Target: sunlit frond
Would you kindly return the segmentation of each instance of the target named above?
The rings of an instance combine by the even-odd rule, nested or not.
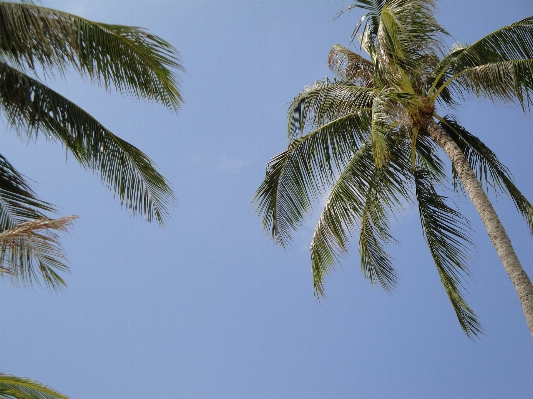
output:
[[[155,166],[149,158],[137,148],[114,135],[90,115],[73,103],[41,83],[4,63],[0,63],[0,105],[8,122],[22,134],[28,134],[32,137],[37,137],[38,132],[43,132],[51,139],[60,141],[84,167],[100,172],[101,180],[115,193],[121,203],[134,213],[142,215],[150,221],[154,219],[162,224],[168,212],[166,207],[174,201],[172,191],[162,175],[158,173]]]
[[[409,92],[401,92],[391,89],[383,89],[376,94],[372,105],[372,129],[373,151],[375,162],[378,167],[388,160],[387,141],[389,137],[399,131],[405,134],[410,135],[413,128],[412,119],[409,113],[409,109],[416,109],[418,106],[416,94]]]
[[[458,145],[467,158],[473,171],[487,193],[490,187],[505,194],[512,199],[517,209],[525,219],[531,234],[533,234],[533,206],[515,185],[513,177],[507,167],[501,163],[495,154],[478,138],[470,133],[453,118],[449,116],[443,118],[440,124],[441,128],[447,132]],[[454,183],[456,187],[461,184],[454,172]]]
[[[68,397],[38,382],[29,379],[0,373],[0,398],[5,399],[69,399]]]
[[[88,76],[94,81],[108,88],[114,87],[121,93],[158,102],[176,111],[183,101],[178,87],[179,81],[172,69],[183,70],[178,53],[169,43],[141,28],[98,23],[67,13],[30,4],[2,2],[0,4],[0,59],[6,60],[24,70],[36,71],[39,64],[43,67],[45,73],[50,74],[55,70],[63,74],[70,65],[81,74]]]
[[[358,36],[361,45],[366,52],[370,55],[373,61],[375,61],[375,40],[380,23],[380,15],[383,8],[385,6],[386,0],[355,0],[352,4],[337,14],[336,18],[348,11],[358,8],[363,9],[368,11],[359,21],[353,31],[351,39],[352,43]],[[358,34],[362,27],[362,35]]]
[[[393,131],[395,127],[390,115],[387,111],[393,107],[388,96],[379,94],[373,102],[372,107],[372,151],[376,166],[380,167],[386,163],[389,157],[388,150],[387,140],[389,136]]]
[[[373,161],[371,141],[368,141],[358,149],[333,186],[322,211],[313,236],[310,248],[315,292],[319,296],[324,296],[324,290],[323,283],[325,278],[339,261],[339,257],[344,257],[348,250],[348,240],[361,225],[361,217],[365,205],[367,192],[376,168]]]
[[[397,276],[390,257],[384,249],[384,245],[392,241],[396,241],[391,234],[389,228],[389,214],[403,209],[402,201],[410,202],[409,182],[406,178],[406,163],[395,163],[402,160],[396,158],[382,167],[377,169],[372,178],[371,184],[368,189],[366,199],[361,218],[361,227],[359,241],[359,252],[361,256],[361,269],[364,276],[373,284],[379,284],[385,291],[390,291],[397,285]]]
[[[474,313],[465,302],[460,291],[463,277],[469,275],[467,250],[472,244],[469,234],[470,227],[468,221],[456,210],[446,204],[446,198],[437,194],[435,190],[429,174],[423,168],[414,172],[417,199],[423,232],[445,290],[453,306],[460,324],[465,333],[471,338],[478,336],[481,332],[481,327]]]
[[[394,157],[379,169],[374,163],[371,141],[367,141],[354,155],[333,186],[316,227],[310,249],[315,290],[316,295],[324,295],[323,281],[333,268],[348,252],[349,239],[359,228],[359,250],[361,257],[361,272],[373,284],[379,284],[388,292],[395,286],[397,279],[391,260],[383,248],[386,243],[394,240],[390,234],[388,224],[388,216],[403,209],[403,203],[410,201],[409,186],[410,182],[409,165],[404,156]],[[399,149],[397,143],[389,138],[388,143],[391,152],[398,156],[404,148]]]

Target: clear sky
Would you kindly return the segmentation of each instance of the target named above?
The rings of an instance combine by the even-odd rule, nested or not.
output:
[[[316,217],[311,215],[288,252],[276,247],[264,234],[249,202],[264,176],[266,162],[286,147],[286,107],[305,85],[330,74],[326,62],[330,47],[337,43],[347,46],[353,28],[362,14],[356,10],[334,21],[332,17],[350,1],[43,1],[43,5],[68,11],[96,21],[145,27],[173,44],[180,51],[187,73],[181,75],[185,105],[177,116],[159,106],[110,94],[73,76],[52,85],[92,114],[115,133],[147,152],[172,184],[179,202],[164,229],[127,214],[96,177],[65,157],[63,148],[44,142],[28,143],[3,129],[0,150],[21,172],[35,180],[34,187],[42,198],[57,205],[62,215],[79,214],[72,234],[63,237],[73,274],[66,276],[68,290],[50,295],[44,289],[25,290],[11,286],[7,279],[0,286],[0,371],[41,381],[76,399],[213,398],[301,399],[332,398],[531,398],[533,387],[533,345],[516,294],[472,206],[465,200],[456,200],[475,225],[477,249],[472,260],[473,278],[468,284],[467,299],[483,323],[485,334],[473,343],[461,332],[424,242],[415,209],[410,209],[394,223],[394,232],[402,243],[388,247],[401,277],[399,288],[391,295],[371,286],[360,274],[357,249],[326,282],[327,301],[314,299],[308,249]],[[488,101],[469,100],[457,114],[461,122],[493,148],[515,176],[518,186],[533,201],[531,117],[516,107],[496,107]],[[470,43],[495,29],[533,14],[532,0],[441,0],[438,19],[457,41]],[[533,277],[532,239],[509,199],[499,197],[496,206],[527,272]]]

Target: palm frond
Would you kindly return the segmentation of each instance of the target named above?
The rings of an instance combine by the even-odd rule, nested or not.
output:
[[[453,73],[458,73],[465,69],[480,66],[489,63],[493,63],[505,61],[533,59],[533,17],[528,17],[522,20],[494,31],[480,39],[471,45],[465,45],[457,44],[452,47],[451,52],[442,59],[440,66],[440,70],[450,67]]]
[[[179,89],[179,81],[172,69],[183,70],[179,56],[175,48],[165,41],[141,28],[98,23],[67,13],[30,4],[0,2],[0,59],[6,60],[24,70],[36,71],[39,64],[47,73],[52,74],[54,69],[63,74],[68,66],[72,66],[81,74],[89,77],[106,88],[114,87],[121,93],[158,102],[173,110],[177,111],[183,101]]]
[[[361,87],[374,87],[374,68],[372,63],[356,53],[336,43],[331,49],[328,58],[328,62],[329,68],[343,80],[348,80]]]
[[[375,52],[375,40],[380,24],[380,15],[383,8],[385,6],[386,0],[355,0],[352,4],[337,14],[335,18],[337,18],[344,13],[352,10],[356,8],[360,8],[368,11],[360,20],[352,32],[351,41],[352,42],[358,37],[361,45],[366,52],[371,56],[372,60],[374,60]],[[359,32],[362,27],[362,34],[359,36]]]
[[[0,398],[5,399],[69,399],[68,397],[40,383],[30,379],[4,374],[0,374]]]
[[[347,165],[332,188],[314,232],[310,248],[315,295],[320,296],[325,296],[323,284],[325,277],[332,272],[335,264],[339,263],[339,258],[348,253],[348,239],[361,224],[361,218],[366,200],[366,192],[371,183],[371,179],[374,174],[376,168],[373,161],[371,141],[367,141],[357,151]]]
[[[509,102],[518,101],[524,110],[527,110],[532,103],[533,87],[533,58],[525,60],[515,60],[484,64],[484,65],[463,70],[461,74],[455,78],[449,89],[456,92],[460,90],[479,96],[487,98],[494,102],[498,101]]]
[[[373,152],[376,164],[378,167],[386,161],[389,156],[387,150],[388,145],[387,142],[388,138],[400,131],[404,134],[410,135],[414,127],[409,111],[419,107],[419,100],[415,93],[399,91],[392,89],[385,88],[376,93],[372,105],[372,124]]]
[[[6,274],[16,283],[20,281],[25,285],[31,285],[35,282],[40,283],[41,279],[49,289],[56,290],[66,286],[63,280],[56,271],[68,272],[68,267],[63,262],[67,259],[59,240],[59,236],[54,231],[68,232],[68,227],[78,216],[70,216],[57,219],[40,218],[24,222],[0,233],[0,268],[1,274]]]
[[[501,163],[495,154],[478,138],[469,132],[463,127],[452,117],[447,116],[440,121],[440,127],[447,132],[450,136],[458,145],[468,160],[473,171],[487,193],[490,187],[497,191],[499,191],[511,198],[520,214],[523,216],[528,226],[530,233],[533,234],[533,206],[515,185],[513,177],[507,167]],[[454,184],[456,187],[461,184],[454,170]]]
[[[389,292],[397,285],[398,278],[392,263],[392,258],[385,252],[384,245],[392,241],[396,241],[389,231],[389,213],[403,209],[402,200],[409,202],[410,198],[407,188],[407,183],[403,178],[405,174],[405,168],[400,169],[390,161],[387,166],[376,170],[369,188],[361,219],[361,227],[359,241],[359,252],[361,256],[361,270],[364,276],[373,284],[380,284],[383,289]]]
[[[44,216],[43,212],[56,212],[51,204],[39,200],[23,176],[8,162],[6,158],[0,155],[0,232],[4,231],[26,221],[36,219]]]
[[[303,136],[309,131],[350,114],[371,108],[375,93],[372,88],[362,87],[357,85],[352,82],[343,80],[332,80],[326,79],[317,81],[306,87],[302,93],[294,99],[288,109],[289,124],[288,127],[288,137],[290,141]]]
[[[374,157],[374,161],[377,167],[380,167],[386,163],[389,157],[388,150],[387,139],[394,130],[396,126],[394,125],[395,121],[391,121],[391,116],[388,111],[393,108],[395,104],[391,102],[389,97],[380,93],[375,99],[372,105],[372,152]]]
[[[439,74],[438,89],[437,93],[446,88],[460,95],[471,94],[487,97],[492,100],[498,100],[511,101],[518,100],[525,110],[531,103],[531,95],[533,91],[533,80],[531,76],[533,69],[533,17],[529,17],[515,23],[497,30],[484,37],[471,45],[456,45],[448,55],[443,58],[441,62],[436,68]]]
[[[289,117],[288,133],[290,142],[286,150],[270,160],[268,164],[265,179],[255,194],[253,201],[257,203],[257,214],[262,216],[264,229],[269,232],[277,243],[284,247],[291,241],[291,231],[299,226],[305,214],[310,208],[312,202],[320,197],[334,180],[336,175],[348,161],[370,132],[370,123],[366,106],[371,104],[373,93],[371,89],[359,87],[350,82],[330,81],[326,79],[306,88],[291,104],[288,111]]]
[[[423,86],[434,65],[439,61],[437,55],[442,49],[441,36],[447,34],[434,18],[435,3],[431,1],[390,1],[382,8],[380,25],[376,39],[376,66],[382,79],[392,83],[398,79],[397,70],[404,70],[418,92]]]
[[[299,226],[305,214],[309,211],[312,202],[319,199],[333,182],[338,171],[342,169],[369,134],[370,128],[370,122],[367,114],[357,112],[328,123],[291,142],[286,150],[270,160],[268,164],[265,178],[255,195],[254,200],[257,204],[257,213],[263,217],[263,228],[271,233],[273,239],[282,246],[286,246],[291,240],[291,232]]]
[[[416,81],[423,79],[423,76],[412,76],[428,71],[419,71],[421,64],[426,64],[431,59],[431,63],[436,64],[438,60],[434,57],[434,53],[442,47],[441,35],[447,35],[446,31],[439,25],[434,17],[435,2],[431,0],[404,0],[370,1],[357,1],[342,12],[356,8],[362,8],[368,11],[357,25],[352,36],[352,40],[357,36],[361,45],[370,56],[374,64],[375,71],[381,80],[389,81],[394,80],[397,66],[403,69]],[[362,34],[357,34],[362,28]],[[432,55],[429,60],[428,55]]]
[[[388,215],[402,209],[402,201],[409,202],[409,176],[408,165],[403,156],[393,158],[379,169],[375,166],[371,140],[367,141],[354,155],[333,186],[316,227],[310,249],[315,290],[316,295],[324,296],[323,281],[342,257],[348,253],[348,241],[358,227],[360,229],[359,250],[361,257],[361,272],[373,284],[379,284],[388,292],[395,286],[397,279],[391,260],[384,249],[384,244],[394,240],[390,234],[388,224]],[[397,143],[389,138],[388,143],[391,152],[398,154]]]
[[[444,164],[438,154],[438,149],[434,141],[430,139],[427,135],[423,135],[419,134],[416,143],[415,142],[417,163],[421,165],[424,170],[431,175],[432,180],[438,183],[441,183],[445,181],[447,177],[444,168]]]
[[[60,141],[84,167],[99,172],[102,180],[115,194],[121,203],[134,213],[142,215],[150,221],[154,219],[162,225],[168,213],[167,206],[174,201],[173,193],[166,181],[149,158],[137,148],[114,135],[84,110],[38,81],[8,65],[0,62],[0,105],[9,124],[22,133],[37,137],[39,131],[46,133],[49,139]]]
[[[58,240],[58,236],[50,230],[52,229],[64,231],[73,218],[62,218],[54,220],[46,218],[42,212],[55,212],[54,208],[49,204],[38,199],[22,175],[14,169],[6,159],[0,155],[0,273],[6,273],[15,282],[20,281],[26,285],[31,285],[34,281],[38,283],[42,280],[49,289],[58,289],[66,284],[56,272],[67,272],[68,268],[63,262],[65,257]]]
[[[456,210],[446,204],[446,198],[437,194],[435,190],[429,173],[421,168],[414,172],[416,193],[423,232],[445,290],[454,309],[459,322],[466,335],[471,338],[478,336],[481,332],[481,327],[474,313],[464,300],[461,293],[462,279],[469,275],[468,260],[467,256],[468,246],[472,244],[469,234],[470,227],[468,221]]]

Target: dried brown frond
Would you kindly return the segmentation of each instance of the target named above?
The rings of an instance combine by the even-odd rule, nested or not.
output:
[[[66,260],[65,252],[61,245],[59,236],[55,231],[68,232],[70,224],[79,216],[72,215],[67,217],[52,219],[44,217],[24,222],[11,229],[6,230],[0,234],[0,275],[7,274],[15,283],[20,281],[25,285],[32,285],[35,281],[39,284],[42,280],[51,291],[59,289],[66,285],[56,271],[68,272],[68,266],[62,262]]]
[[[356,53],[340,45],[337,44],[332,47],[328,57],[328,64],[330,69],[335,73],[345,79],[351,81],[360,86],[365,87],[374,87],[374,68],[372,63]]]
[[[4,250],[20,246],[21,240],[31,243],[48,243],[60,249],[59,236],[52,231],[53,230],[68,232],[68,228],[73,221],[79,217],[75,215],[65,217],[56,219],[50,219],[44,217],[24,222],[13,228],[0,233],[0,247]]]

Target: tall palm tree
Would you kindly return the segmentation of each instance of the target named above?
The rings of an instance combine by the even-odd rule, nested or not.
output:
[[[423,233],[443,285],[463,330],[470,338],[480,335],[481,327],[475,314],[465,301],[462,294],[463,279],[469,274],[467,256],[471,243],[469,223],[448,199],[437,192],[438,187],[449,187],[439,149],[450,158],[452,166],[451,181],[455,190],[466,192],[474,204],[509,277],[516,290],[530,331],[533,337],[533,286],[517,257],[506,233],[486,194],[490,186],[511,198],[533,234],[533,207],[517,188],[508,170],[481,140],[469,132],[453,117],[441,113],[458,108],[460,100],[472,97],[488,98],[494,102],[518,102],[526,112],[532,103],[533,83],[533,16],[492,32],[471,45],[455,44],[448,53],[444,52],[444,39],[448,34],[434,18],[435,2],[431,0],[356,0],[347,10],[361,8],[367,11],[355,29],[352,40],[357,38],[368,58],[339,45],[332,46],[328,64],[338,77],[315,82],[296,97],[289,108],[288,148],[268,162],[265,179],[256,193],[255,200],[265,228],[279,245],[286,247],[313,202],[326,198],[310,247],[315,294],[324,295],[324,278],[348,251],[349,238],[358,230],[362,274],[372,282],[389,291],[397,282],[396,272],[383,246],[394,239],[389,231],[389,216],[401,210],[406,200],[418,206]]]
[[[30,379],[12,376],[7,374],[0,374],[0,398],[3,399],[68,399],[68,397],[48,387]]]
[[[83,167],[99,174],[104,184],[111,190],[122,204],[133,213],[162,224],[168,215],[168,205],[175,201],[171,188],[152,162],[143,152],[115,135],[84,110],[41,82],[39,76],[64,78],[67,71],[73,70],[106,89],[114,88],[121,94],[157,102],[177,113],[182,103],[178,79],[173,70],[183,71],[177,50],[164,40],[140,28],[94,22],[68,13],[35,5],[32,1],[10,2],[0,0],[0,112],[9,125],[20,135],[35,140],[40,134],[47,140],[60,142]],[[52,205],[37,198],[24,177],[0,154],[0,232],[15,228],[22,223],[44,218],[46,212],[55,211]],[[39,250],[40,246],[30,246],[21,251],[0,252],[2,260],[8,262],[12,277],[31,283],[39,275],[50,288],[57,288],[64,284],[56,270],[68,270],[61,258]]]

